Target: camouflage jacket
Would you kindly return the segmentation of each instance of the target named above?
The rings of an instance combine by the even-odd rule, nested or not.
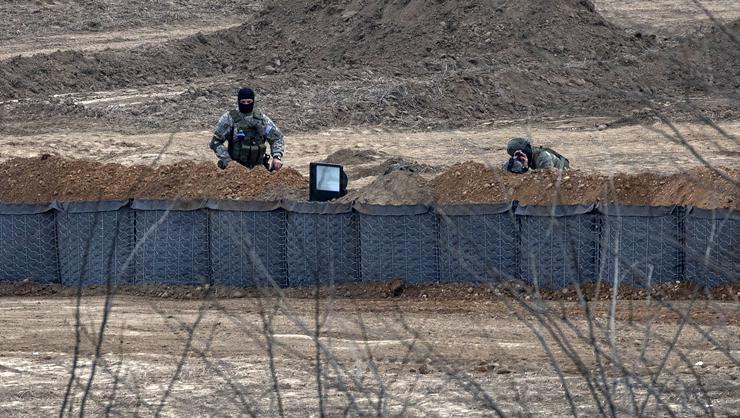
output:
[[[565,169],[569,168],[569,160],[551,149],[537,146],[532,148],[533,156],[533,160],[530,164],[530,168],[535,169],[554,168]]]
[[[235,133],[235,124],[229,112],[225,112],[221,117],[218,122],[209,146],[215,152],[219,159],[226,160],[231,159],[225,142],[233,140]],[[284,136],[269,117],[256,111],[264,121],[265,131],[263,134],[270,147],[272,156],[281,159],[284,153],[285,144],[284,143]]]

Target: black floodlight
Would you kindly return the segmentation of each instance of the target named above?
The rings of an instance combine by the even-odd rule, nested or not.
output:
[[[310,163],[310,201],[326,201],[346,195],[346,190],[348,179],[341,165],[321,163]]]

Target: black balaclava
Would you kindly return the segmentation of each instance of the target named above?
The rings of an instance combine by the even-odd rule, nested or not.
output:
[[[254,92],[251,88],[244,87],[239,90],[238,95],[238,101],[237,101],[240,113],[248,114],[252,113],[254,109],[254,103],[246,105],[241,103],[241,100],[246,99],[252,99],[254,102],[255,96]]]

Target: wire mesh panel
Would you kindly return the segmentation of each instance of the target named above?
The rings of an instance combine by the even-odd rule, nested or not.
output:
[[[266,212],[226,211],[210,211],[212,268],[214,284],[223,286],[256,287],[287,286],[285,238],[285,213],[281,210]]]
[[[399,278],[409,282],[421,283],[434,282],[438,280],[437,238],[436,217],[428,208],[408,207],[372,207],[368,205],[360,209],[360,228],[361,276],[364,282]]]
[[[64,210],[57,214],[60,266],[62,283],[68,286],[78,286],[101,285],[109,282],[114,285],[131,283],[133,278],[134,264],[131,258],[133,247],[134,232],[133,218],[131,209],[119,202],[91,202],[89,210],[80,204],[65,205]],[[91,211],[96,208],[100,211]]]
[[[521,228],[520,245],[521,250],[519,263],[521,278],[543,288],[557,289],[596,280],[598,273],[599,233],[598,215],[593,212],[593,206],[562,206],[555,208],[530,206],[517,208],[517,213]]]
[[[150,283],[188,285],[210,283],[210,267],[208,245],[208,218],[206,210],[157,210],[152,208],[166,207],[166,203],[158,203],[150,205],[134,202],[135,214],[135,232],[136,244],[134,256],[135,264],[134,283],[139,284]]]
[[[710,286],[732,282],[740,282],[740,253],[735,245],[740,244],[738,237],[740,237],[740,218],[735,212],[719,210],[715,211],[692,208],[685,218],[685,224],[686,234],[685,275],[687,279],[699,284]]]
[[[29,206],[27,214],[10,214],[16,210],[6,205],[1,206],[5,206],[0,210],[0,281],[18,281],[27,279],[39,283],[59,283],[59,276],[55,219],[55,213],[51,211],[36,213],[35,209]],[[26,212],[25,208],[21,208],[18,212]]]
[[[301,213],[289,210],[287,217],[287,244],[288,280],[290,286],[313,286],[318,278],[321,285],[358,281],[359,277],[358,244],[358,228],[357,215],[349,212],[351,207],[347,206],[345,213]],[[317,205],[317,210],[323,205]]]
[[[440,281],[449,282],[489,282],[516,277],[518,272],[517,263],[517,240],[518,231],[515,217],[511,210],[511,204],[505,205],[460,205],[437,208],[439,224],[439,259]]]
[[[603,218],[602,250],[601,254],[602,266],[601,277],[612,283],[617,276],[620,283],[640,287],[662,282],[682,279],[683,262],[682,225],[679,207],[605,206],[600,208]]]

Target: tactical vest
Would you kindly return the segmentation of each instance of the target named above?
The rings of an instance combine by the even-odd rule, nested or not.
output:
[[[266,139],[263,133],[265,132],[265,124],[261,114],[255,111],[252,115],[245,115],[237,110],[232,110],[230,113],[233,123],[232,137],[228,145],[228,151],[231,158],[251,169],[262,163],[266,152]]]

